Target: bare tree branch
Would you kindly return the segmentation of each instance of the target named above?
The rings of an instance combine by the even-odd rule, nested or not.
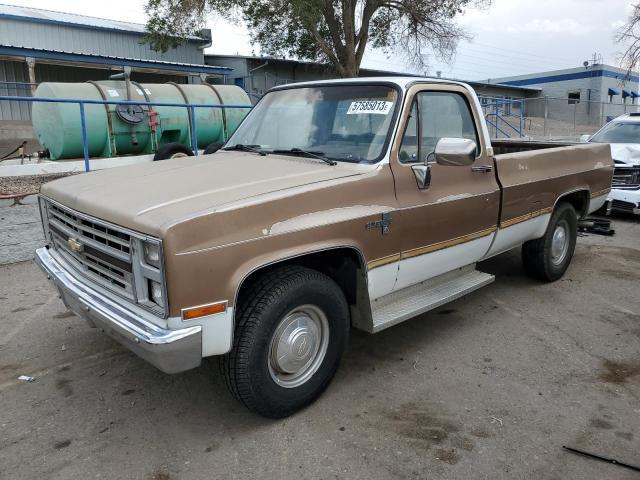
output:
[[[147,28],[149,42],[155,49],[166,50],[180,43],[180,38],[192,34],[203,26],[207,14],[211,12],[226,16],[239,14],[249,28],[254,43],[259,44],[264,53],[331,63],[340,76],[354,77],[358,74],[367,46],[395,51],[406,58],[409,63],[423,67],[427,57],[424,52],[431,52],[445,60],[451,59],[460,40],[468,37],[462,28],[456,24],[456,17],[464,13],[464,8],[488,6],[492,0],[147,0],[148,23]]]
[[[627,77],[630,77],[632,73],[638,70],[640,66],[640,4],[632,5],[632,12],[628,19],[627,23],[619,29],[614,38],[617,43],[626,44],[627,46],[620,59],[622,66],[627,68]]]

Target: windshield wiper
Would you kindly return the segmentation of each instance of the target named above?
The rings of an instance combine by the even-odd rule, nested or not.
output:
[[[288,153],[299,154],[319,159],[328,164],[332,166],[336,165],[337,162],[325,156],[324,152],[316,151],[311,151],[298,148],[292,148],[288,150],[273,150],[273,154],[286,154]]]
[[[223,148],[223,150],[229,151],[232,150],[250,151],[251,152],[257,153],[262,156],[266,156],[267,152],[261,149],[259,144],[253,145],[237,144],[232,146]]]

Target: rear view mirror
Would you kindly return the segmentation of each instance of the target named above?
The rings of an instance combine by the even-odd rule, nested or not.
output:
[[[590,139],[591,136],[587,134],[584,134],[580,136],[580,142],[584,143],[588,143]]]
[[[467,166],[472,165],[475,160],[477,147],[475,141],[461,138],[441,138],[437,144],[434,153],[436,162],[440,165],[451,166]]]

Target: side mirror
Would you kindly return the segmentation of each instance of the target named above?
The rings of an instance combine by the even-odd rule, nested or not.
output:
[[[580,136],[580,142],[584,143],[588,143],[591,137],[591,136],[587,134],[584,134]]]
[[[477,147],[475,141],[461,138],[441,138],[436,145],[434,153],[437,164],[447,166],[468,166],[473,164],[475,160]]]

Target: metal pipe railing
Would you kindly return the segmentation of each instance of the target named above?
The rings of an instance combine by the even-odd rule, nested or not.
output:
[[[37,83],[29,82],[7,81],[0,81],[0,86],[5,86],[5,88],[22,88],[29,89],[33,86],[37,85]]]
[[[495,136],[497,138],[501,134],[508,138],[512,137],[500,126],[500,121],[505,124],[519,136],[523,136],[524,117],[523,104],[523,99],[517,98],[506,98],[486,96],[479,96],[483,113],[488,124],[495,129]],[[508,120],[510,117],[516,119],[518,127],[511,124]],[[517,114],[512,113],[513,108],[517,108],[518,112]],[[493,122],[488,118],[493,117]]]
[[[252,105],[201,104],[158,102],[118,101],[102,100],[70,99],[0,95],[0,101],[16,101],[33,102],[56,103],[71,103],[78,104],[81,118],[81,133],[82,137],[85,171],[89,172],[90,168],[87,137],[85,111],[85,105],[117,105],[174,107],[187,108],[191,122],[190,127],[191,146],[195,156],[198,156],[197,131],[195,112],[195,108],[223,108],[221,109],[233,108],[252,109]]]

